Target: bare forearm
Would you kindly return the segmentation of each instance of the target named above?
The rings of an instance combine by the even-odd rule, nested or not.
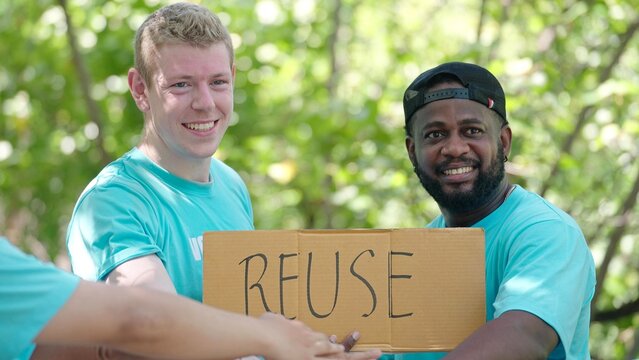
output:
[[[124,350],[135,353],[142,352],[148,353],[149,346],[156,350],[158,356],[168,356],[172,353],[181,358],[199,358],[206,354],[211,359],[225,359],[254,354],[264,354],[270,350],[267,346],[269,342],[269,332],[261,322],[254,318],[231,313],[210,307],[203,312],[204,305],[192,301],[157,293],[152,302],[145,298],[135,302],[147,304],[143,307],[134,308],[129,318],[136,319],[135,324],[130,324],[136,327],[127,337],[132,340],[140,340],[133,343],[121,345],[113,344]],[[179,312],[171,312],[165,310],[179,308]],[[147,297],[146,291],[142,296]]]
[[[75,359],[80,360],[152,360],[152,358],[139,356],[123,352],[117,349],[99,346],[81,346],[59,345],[38,345],[31,357],[30,360],[71,360]]]
[[[268,332],[258,320],[212,308],[188,299],[156,291],[149,291],[134,287],[123,287],[83,282],[76,291],[69,301],[40,334],[35,341],[40,345],[57,344],[70,344],[85,345],[96,344],[129,352],[157,358],[200,358],[223,359],[237,357],[242,355],[267,351],[266,345],[270,339]],[[56,350],[61,353],[76,354],[80,352],[85,355],[77,358],[99,359],[94,348],[66,348],[60,347]],[[42,353],[48,349],[48,358],[53,358],[56,349],[43,347],[38,351]],[[69,355],[64,358],[74,358]]]
[[[559,340],[553,329],[534,315],[520,311],[512,311],[504,314],[499,318],[489,322],[476,331],[445,358],[449,360],[458,359],[489,359],[493,360],[506,359],[519,359],[523,360],[532,359],[546,359]]]
[[[93,347],[77,346],[53,345],[48,345],[42,344],[37,346],[30,359],[33,360],[66,360],[73,359],[100,360],[97,352],[97,348]]]

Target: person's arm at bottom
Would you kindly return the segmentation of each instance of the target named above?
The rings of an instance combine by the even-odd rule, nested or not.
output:
[[[163,264],[157,255],[151,254],[131,259],[119,265],[109,273],[105,280],[106,284],[121,286],[137,286],[162,291],[171,294],[177,294],[174,286]],[[134,360],[149,359],[151,358],[132,355],[115,349],[104,346],[89,346],[38,344],[32,355],[31,360],[64,360],[72,359],[93,360]]]
[[[489,359],[493,360],[506,359],[546,359],[558,343],[558,336],[554,329],[545,322],[533,314],[523,311],[508,311],[497,318],[486,323],[471,335],[444,358],[448,359]]]
[[[318,359],[322,356],[339,356],[344,347],[329,342],[327,336],[313,331],[301,323],[287,320],[280,315],[266,314],[258,319],[228,312],[203,305],[192,300],[160,292],[131,287],[110,286],[105,284],[82,281],[69,300],[34,340],[38,344],[70,344],[78,346],[100,344],[136,354],[161,358],[201,359],[227,359],[252,354],[262,354],[268,359]]]

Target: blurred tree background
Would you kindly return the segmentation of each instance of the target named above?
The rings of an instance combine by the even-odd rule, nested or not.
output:
[[[541,194],[573,215],[582,226],[598,267],[598,283],[593,305],[591,336],[592,356],[599,359],[633,359],[639,356],[639,224],[637,206],[639,176],[639,0],[566,0],[498,1],[476,0],[239,0],[223,2],[202,1],[217,13],[231,31],[236,49],[235,117],[217,155],[240,172],[253,196],[256,228],[378,228],[423,226],[439,212],[435,204],[420,187],[405,153],[401,97],[406,86],[422,71],[441,62],[453,60],[477,62],[494,72],[505,87],[514,139],[507,170],[513,181]],[[128,93],[126,74],[133,61],[132,40],[136,28],[149,13],[166,3],[159,0],[10,0],[0,2],[0,194],[0,231],[24,250],[68,268],[64,237],[71,210],[81,191],[103,166],[136,144],[143,121]]]

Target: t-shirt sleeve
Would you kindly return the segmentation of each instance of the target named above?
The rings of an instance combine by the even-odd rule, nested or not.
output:
[[[46,325],[68,300],[78,285],[79,278],[56,268],[52,265],[43,263],[37,259],[21,252],[13,246],[4,238],[0,238],[0,320],[0,359],[13,359],[33,349],[33,341]]]
[[[594,273],[591,256],[581,232],[577,227],[558,220],[549,220],[532,224],[515,235],[516,240],[507,251],[508,261],[501,284],[494,303],[496,318],[508,310],[522,310],[534,314],[552,327],[558,334],[561,343],[555,351],[564,352],[563,344],[571,344],[577,330],[577,323],[593,295],[594,283]]]
[[[73,272],[83,278],[91,281],[102,280],[116,267],[125,262],[135,258],[151,254],[156,254],[164,261],[153,229],[157,229],[156,211],[140,190],[122,185],[114,184],[109,186],[96,187],[82,195],[76,207],[67,232],[67,244]]]

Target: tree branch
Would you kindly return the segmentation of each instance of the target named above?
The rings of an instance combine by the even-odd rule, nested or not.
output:
[[[594,322],[601,322],[614,321],[624,317],[632,315],[639,312],[639,298],[634,300],[619,307],[619,308],[601,311],[593,315],[592,320]]]
[[[497,33],[497,37],[495,39],[491,44],[488,51],[488,57],[486,60],[487,63],[491,61],[496,57],[496,53],[500,45],[502,39],[503,29],[502,27]],[[512,4],[512,0],[502,0],[502,9],[501,16],[498,23],[503,24],[507,23],[510,15],[510,9]]]
[[[341,64],[339,60],[339,35],[342,24],[342,14],[343,0],[335,0],[335,8],[333,12],[333,30],[328,39],[328,45],[331,70],[329,79],[326,85],[329,96],[329,103],[337,99],[336,95],[341,69]],[[323,212],[326,216],[326,220],[325,224],[311,224],[316,227],[332,228],[333,220],[333,207],[328,197],[321,199],[321,207]],[[326,174],[323,179],[321,185],[324,189],[326,194],[331,193],[331,187],[334,182],[332,175]],[[331,161],[330,153],[326,153],[323,160],[327,163]]]
[[[580,135],[582,130],[594,109],[594,105],[586,105],[580,111],[573,131],[565,140],[560,151],[560,155],[551,168],[550,174],[543,183],[539,194],[543,197],[551,185],[552,179],[556,178],[559,168],[561,154],[567,154],[571,153],[574,142]],[[598,83],[603,83],[609,79],[615,66],[619,63],[621,57],[627,49],[630,41],[639,28],[639,18],[637,18],[620,37],[620,43],[607,66],[600,72],[598,79]]]
[[[630,218],[633,213],[633,210],[637,202],[637,198],[639,194],[639,171],[638,171],[632,188],[618,214],[617,218],[618,220],[614,227],[610,236],[610,240],[601,264],[597,272],[597,281],[594,295],[591,304],[591,313],[594,319],[597,315],[597,310],[596,305],[604,282],[606,277],[611,260],[616,253],[621,239],[625,232]]]
[[[339,40],[338,37],[341,26],[341,18],[342,0],[336,0],[332,19],[334,28],[328,39],[329,59],[330,57],[331,72],[327,86],[330,99],[334,98],[338,81],[338,77],[340,70],[340,66],[338,58],[338,44]]]
[[[479,43],[481,39],[481,35],[483,31],[484,21],[486,14],[486,12],[487,0],[482,0],[481,2],[480,9],[478,25],[476,35],[476,43]]]
[[[104,125],[97,102],[91,96],[91,79],[85,63],[82,57],[77,44],[75,32],[68,10],[66,0],[57,0],[64,13],[67,29],[68,40],[72,56],[72,60],[80,83],[82,97],[87,108],[89,119],[98,126],[100,130],[96,139],[95,139],[98,150],[100,154],[100,162],[105,165],[112,160],[112,159],[105,149],[102,132]]]

